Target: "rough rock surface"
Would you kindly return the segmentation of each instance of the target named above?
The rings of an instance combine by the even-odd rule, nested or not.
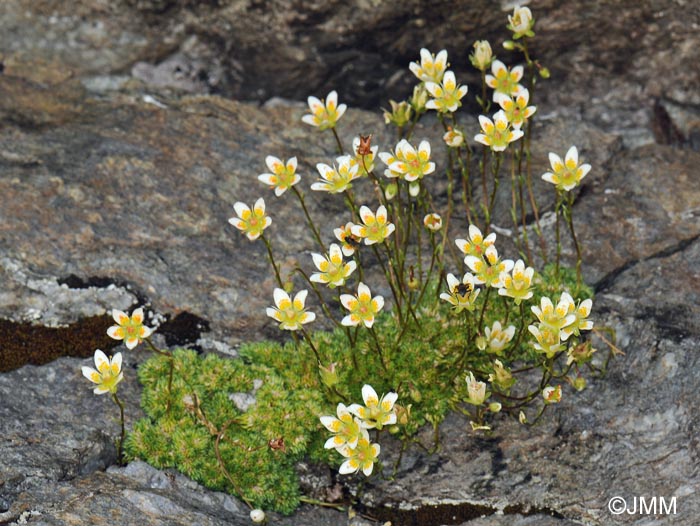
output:
[[[275,99],[262,107],[206,94],[217,93],[240,99],[295,98],[339,89],[342,100],[371,107],[406,95],[413,80],[405,67],[421,47],[449,49],[455,69],[474,91],[476,77],[465,69],[469,47],[476,38],[503,39],[505,14],[488,2],[340,2],[275,2],[142,0],[8,1],[0,3],[0,123],[0,319],[59,329],[117,307],[145,304],[162,319],[175,319],[167,344],[197,341],[202,348],[234,353],[238,341],[278,335],[262,314],[273,286],[262,244],[251,244],[226,223],[235,201],[265,196],[274,221],[270,236],[287,269],[315,249],[288,194],[279,200],[255,180],[266,155],[297,156],[307,185],[317,163],[332,159],[334,144],[330,135],[316,136],[298,122],[304,105]],[[539,26],[535,54],[552,70],[552,79],[538,85],[539,123],[535,130],[534,173],[545,171],[547,151],[563,153],[573,143],[594,167],[577,199],[575,218],[584,249],[585,278],[596,286],[595,323],[614,327],[625,355],[615,360],[607,377],[594,380],[583,394],[570,395],[534,429],[501,420],[491,437],[474,438],[461,418],[451,417],[443,426],[442,451],[430,457],[413,450],[406,455],[396,482],[372,482],[364,498],[368,514],[398,524],[533,525],[696,524],[700,508],[697,351],[700,344],[700,147],[698,7],[691,1],[595,3],[583,10],[578,2],[532,2]],[[162,473],[140,463],[115,468],[116,411],[107,398],[93,396],[78,372],[85,359],[65,357],[44,366],[28,365],[0,376],[0,524],[250,524],[245,506],[228,496],[204,490],[175,473]],[[676,516],[611,515],[606,503],[612,496],[677,498]],[[376,143],[387,147],[391,140],[378,114],[351,109],[340,125],[345,135],[374,131]],[[275,518],[274,524],[367,524],[329,510],[305,507],[291,518]],[[344,222],[342,203],[310,195],[311,215],[332,226]],[[130,422],[139,416],[137,381],[128,381],[123,390]],[[438,124],[428,119],[416,135],[438,141]],[[131,380],[144,353],[125,354]],[[67,332],[60,332],[57,348],[78,347]],[[0,359],[6,366],[11,359],[0,336]],[[468,104],[463,120],[476,122],[474,108]],[[551,247],[553,226],[543,220]],[[507,229],[506,215],[495,220]]]

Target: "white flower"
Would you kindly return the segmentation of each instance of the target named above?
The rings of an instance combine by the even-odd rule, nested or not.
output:
[[[378,208],[375,215],[368,207],[363,205],[360,209],[360,217],[363,223],[362,225],[353,225],[351,229],[352,234],[357,237],[363,239],[366,245],[383,242],[386,238],[394,232],[395,226],[388,220],[386,207],[382,205]]]
[[[348,155],[335,158],[338,163],[338,168],[332,167],[323,163],[319,163],[315,166],[322,178],[311,185],[311,190],[318,191],[323,191],[331,193],[341,193],[352,187],[351,182],[360,176],[358,163],[353,164],[353,158]]]
[[[98,385],[94,389],[94,394],[116,393],[118,383],[123,379],[122,366],[122,353],[116,353],[110,360],[102,350],[97,349],[94,354],[94,362],[97,369],[85,366],[81,367],[82,374],[93,383]]]
[[[353,140],[352,146],[355,157],[350,160],[351,166],[357,163],[359,175],[362,176],[366,175],[374,170],[374,161],[378,151],[379,146],[370,146],[368,154],[362,155],[358,150],[361,145],[361,137],[357,136]],[[371,138],[371,135],[367,137]]]
[[[468,228],[469,236],[469,240],[461,239],[456,239],[455,242],[456,246],[466,255],[470,255],[478,257],[483,257],[486,249],[495,243],[496,239],[496,233],[490,233],[485,239],[480,229],[474,225],[470,224]]]
[[[233,217],[228,220],[230,224],[240,230],[252,241],[258,239],[265,229],[271,225],[272,221],[270,217],[265,214],[265,203],[263,198],[259,198],[256,202],[252,211],[244,202],[235,202],[234,209],[238,217]]]
[[[500,260],[495,245],[489,245],[486,249],[482,257],[470,255],[465,256],[464,262],[475,274],[474,281],[478,284],[486,284],[492,287],[499,288],[503,286],[502,278],[503,272],[509,272],[513,267],[515,263],[511,260]]]
[[[303,324],[311,322],[315,320],[315,314],[311,312],[307,312],[304,307],[305,300],[309,291],[303,290],[295,295],[293,302],[290,297],[283,289],[275,288],[274,293],[274,300],[276,307],[267,307],[266,314],[270,317],[280,322],[280,329],[287,330],[297,330],[301,329]]]
[[[359,440],[355,448],[350,448],[348,445],[337,450],[348,459],[339,467],[339,474],[351,474],[361,470],[366,476],[370,476],[373,470],[374,463],[377,462],[380,451],[380,445],[376,443],[371,443],[367,431],[363,430],[363,436]]]
[[[494,121],[483,115],[479,116],[481,131],[474,138],[475,141],[490,147],[493,151],[497,152],[504,151],[510,143],[520,139],[525,133],[518,129],[511,129],[511,126],[504,111],[500,109],[494,116]]]
[[[531,11],[528,7],[522,7],[516,6],[514,9],[513,16],[509,15],[508,18],[509,23],[507,27],[514,33],[513,38],[516,40],[524,36],[533,37],[534,33],[532,29],[534,22]]]
[[[333,288],[344,284],[346,280],[356,268],[356,261],[350,261],[346,263],[343,260],[343,254],[339,245],[334,243],[330,245],[329,253],[325,256],[317,253],[311,253],[314,263],[319,271],[311,275],[310,280],[314,282],[326,284]]]
[[[319,130],[323,130],[335,127],[336,123],[343,115],[348,107],[344,104],[338,105],[337,100],[338,96],[336,91],[331,91],[328,95],[325,102],[313,96],[308,96],[308,104],[312,114],[307,114],[302,117],[303,122],[319,128]]]
[[[455,112],[461,105],[461,100],[467,93],[468,89],[466,85],[463,86],[457,85],[454,73],[451,71],[446,71],[441,83],[431,82],[425,82],[425,89],[430,93],[433,98],[426,103],[426,109],[434,109],[440,113]]]
[[[430,145],[428,141],[421,141],[417,149],[412,146],[407,140],[403,139],[397,144],[395,153],[387,152],[383,152],[379,153],[379,158],[389,167],[385,170],[384,175],[389,178],[400,178],[409,182],[409,191],[412,196],[417,196],[420,188],[419,181],[426,175],[433,173],[436,167],[434,162],[430,161],[431,149]]]
[[[485,382],[476,381],[476,380],[472,372],[470,372],[466,378],[468,393],[468,397],[466,402],[477,406],[482,405],[487,397],[486,386]]]
[[[519,83],[523,76],[524,72],[523,66],[519,65],[510,70],[506,67],[504,63],[499,60],[494,60],[491,67],[492,74],[486,74],[485,79],[487,85],[495,90],[494,95],[494,102],[496,99],[496,93],[503,93],[510,96],[516,95],[519,90],[523,88]]]
[[[461,281],[456,278],[453,274],[449,273],[446,278],[448,287],[448,292],[439,294],[441,299],[453,305],[456,312],[460,312],[465,309],[469,311],[473,310],[475,306],[475,301],[481,291],[475,287],[475,281],[474,276],[470,273],[465,273]]]
[[[350,294],[341,294],[340,299],[342,305],[351,313],[344,317],[341,323],[345,326],[356,326],[362,323],[368,328],[372,327],[375,320],[375,316],[381,311],[384,305],[384,300],[382,296],[378,296],[372,297],[369,287],[360,282],[358,286],[358,293],[356,297]]]
[[[446,50],[441,50],[437,55],[431,54],[429,50],[424,48],[420,50],[421,63],[415,62],[409,63],[409,69],[422,81],[439,83],[442,79],[447,66],[447,60],[448,56]]]
[[[523,260],[519,259],[516,262],[512,270],[512,275],[505,271],[501,277],[502,286],[499,290],[499,295],[514,298],[517,306],[524,300],[531,298],[533,294],[531,287],[534,274],[534,268],[530,267],[526,268]]]
[[[359,419],[353,416],[344,404],[340,403],[337,406],[337,418],[332,416],[320,416],[321,422],[326,429],[335,434],[326,441],[324,448],[329,449],[333,448],[338,449],[347,446],[351,448],[355,448],[359,440],[363,435]]]
[[[500,322],[499,321],[495,321],[492,327],[485,327],[484,330],[489,351],[498,354],[500,354],[510,342],[514,336],[516,328],[512,325],[508,326],[504,331]]]
[[[529,100],[529,91],[525,88],[521,88],[516,94],[512,96],[501,93],[494,93],[494,101],[500,105],[506,116],[513,128],[519,130],[522,126],[536,111],[536,106],[528,106]]]
[[[558,189],[562,190],[569,191],[578,185],[591,169],[591,165],[587,164],[579,164],[578,152],[576,147],[572,146],[567,153],[564,161],[557,155],[553,153],[549,153],[549,158],[552,169],[552,172],[547,172],[542,175],[542,179],[556,185]]]
[[[107,331],[108,336],[117,340],[123,340],[127,348],[131,350],[137,346],[143,340],[147,338],[153,333],[154,329],[143,325],[144,319],[144,313],[143,308],[136,308],[130,317],[125,313],[117,309],[113,309],[112,316],[117,325],[109,327]]]
[[[297,162],[296,156],[288,159],[286,164],[282,162],[279,158],[270,155],[266,157],[265,162],[271,173],[263,173],[258,176],[258,180],[268,185],[275,190],[275,195],[279,197],[288,189],[297,184],[300,180],[300,176],[296,174]]]
[[[370,385],[365,384],[362,389],[362,394],[365,405],[364,407],[357,404],[353,404],[347,409],[362,420],[361,426],[366,429],[375,428],[380,430],[385,426],[396,424],[397,418],[394,407],[395,402],[398,398],[398,394],[394,392],[385,393],[380,400],[374,389]]]

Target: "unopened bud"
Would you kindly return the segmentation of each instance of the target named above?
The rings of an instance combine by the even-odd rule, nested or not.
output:
[[[265,521],[266,517],[264,511],[260,509],[255,509],[251,510],[250,515],[251,520],[255,523],[261,523]]]
[[[333,387],[339,383],[339,378],[337,372],[337,363],[331,363],[327,368],[319,364],[319,368],[321,379],[323,384],[330,388]]]
[[[409,388],[409,395],[412,400],[418,403],[422,401],[422,395],[421,391],[414,387]]]
[[[427,103],[428,99],[428,94],[427,90],[422,83],[415,87],[412,95],[410,103],[416,113],[420,114],[426,111],[425,107]]]
[[[573,381],[572,385],[577,391],[581,391],[585,389],[587,384],[587,382],[585,378],[581,376],[577,376],[577,378]]]
[[[400,405],[396,403],[394,406],[397,417],[397,424],[406,425],[409,421],[411,417],[411,412],[412,404],[405,406]]]
[[[442,228],[443,223],[440,215],[436,213],[430,213],[425,216],[423,221],[425,228],[433,232],[438,231]]]
[[[390,99],[391,111],[385,110],[383,114],[386,124],[393,124],[400,128],[401,128],[410,122],[412,111],[411,105],[405,101],[398,103]]]
[[[396,196],[398,191],[398,187],[396,183],[391,183],[386,186],[385,191],[385,196],[387,200],[391,200]]]
[[[470,60],[473,66],[481,71],[485,71],[490,65],[493,59],[491,46],[487,40],[482,40],[474,42],[474,52],[470,56]]]

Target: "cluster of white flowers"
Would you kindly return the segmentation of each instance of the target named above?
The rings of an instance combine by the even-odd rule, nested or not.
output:
[[[439,296],[452,305],[455,312],[473,311],[480,292],[478,285],[496,288],[499,295],[512,298],[516,305],[533,297],[534,268],[525,266],[523,261],[501,260],[495,247],[496,233],[491,233],[485,237],[477,226],[469,225],[469,239],[457,239],[455,243],[464,254],[464,263],[471,271],[464,274],[461,280],[451,274],[447,275],[447,291]],[[528,330],[535,339],[531,344],[533,348],[551,358],[567,349],[564,344],[571,335],[579,336],[581,331],[593,329],[593,322],[588,319],[592,306],[592,300],[586,299],[576,304],[569,293],[563,292],[556,307],[548,297],[542,297],[539,306],[530,306],[539,323],[529,325]],[[477,337],[476,344],[479,349],[501,356],[507,350],[515,335],[516,328],[513,324],[506,327],[499,321],[495,321],[491,327],[484,327],[484,334]],[[486,383],[477,381],[471,372],[467,379],[469,394],[468,403],[481,406],[488,397]],[[489,380],[496,381],[501,388],[508,389],[514,381],[497,359],[494,374]],[[554,403],[560,400],[562,390],[552,387],[544,390],[543,395],[546,403]],[[569,363],[576,360],[577,347],[570,347],[569,352]],[[475,429],[482,428],[474,423]],[[492,403],[490,410],[495,411]]]
[[[398,398],[397,393],[391,392],[387,393],[380,398],[371,386],[366,384],[362,389],[364,405],[354,404],[346,406],[340,402],[337,406],[337,417],[331,416],[321,416],[320,420],[324,427],[333,434],[326,442],[324,448],[329,449],[334,449],[346,458],[338,470],[342,474],[356,473],[361,470],[366,476],[370,476],[380,453],[380,444],[371,442],[368,430],[373,429],[381,431],[384,426],[397,424],[397,417],[395,409],[395,403]]]

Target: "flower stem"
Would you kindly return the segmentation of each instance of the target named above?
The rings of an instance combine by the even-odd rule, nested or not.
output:
[[[388,371],[386,363],[381,349],[381,345],[379,341],[375,331],[373,327],[369,327],[369,331],[373,338],[375,343],[377,352],[380,359],[380,361],[385,372]]]
[[[121,466],[124,462],[123,455],[123,446],[125,439],[125,425],[124,410],[124,406],[122,402],[118,397],[115,390],[112,394],[112,398],[114,403],[118,405],[120,412],[120,420],[121,430],[120,437],[118,441],[117,450],[117,456],[118,462]]]
[[[316,347],[310,337],[307,331],[302,328],[301,331],[309,346],[313,352],[317,360],[318,364],[318,365],[322,365],[321,359],[318,351]]]
[[[229,426],[238,422],[235,420],[231,420],[223,426],[216,436],[214,447],[215,454],[219,465],[224,475],[231,484],[236,494],[247,504],[250,509],[254,508],[252,504],[245,496],[238,485],[229,472],[224,463],[220,450],[220,442],[224,437]]]
[[[480,168],[482,184],[482,188],[483,200],[482,207],[486,223],[485,228],[482,230],[486,231],[488,227],[488,192],[486,176],[486,169],[487,155],[490,150],[486,145],[482,149],[482,157],[480,160]]]
[[[164,356],[168,357],[169,361],[168,386],[168,401],[166,407],[166,413],[170,414],[172,396],[171,398],[172,389],[172,385],[174,366],[174,354],[170,351],[165,351],[161,350],[155,346],[152,342],[150,338],[145,338],[144,340],[150,349],[155,352]]]
[[[555,216],[556,220],[555,224],[556,244],[557,244],[556,251],[556,273],[557,279],[559,278],[560,268],[561,250],[560,227],[560,220],[562,203],[563,199],[562,198],[561,191],[557,189],[557,194],[555,208]]]
[[[312,231],[313,236],[321,248],[323,252],[325,248],[321,240],[319,232],[311,218],[304,200],[304,195],[294,186],[291,188],[298,198],[301,204],[304,213],[308,223]]]
[[[582,254],[580,245],[576,236],[573,220],[573,203],[574,199],[573,195],[570,191],[568,195],[567,210],[565,211],[565,215],[575,247],[577,256],[576,269],[577,281],[577,285],[580,286],[582,282],[581,266],[582,262]]]
[[[318,289],[315,282],[312,282],[304,270],[299,267],[296,267],[295,272],[301,275],[304,279],[309,285],[318,297],[321,307],[326,315],[336,326],[341,327],[340,323],[332,314],[327,304],[324,300],[321,293]]]
[[[494,180],[494,184],[489,202],[486,219],[485,233],[489,233],[491,219],[495,203],[496,196],[499,185],[499,173],[502,160],[502,153],[494,153],[495,163],[492,157],[492,173]]]
[[[343,156],[344,151],[343,147],[335,127],[332,127],[331,129],[335,138],[338,149],[339,154]]]
[[[487,306],[492,287],[487,285],[486,293],[480,314],[479,318],[478,327],[479,334],[481,334],[483,330],[483,323],[485,311]]]
[[[284,289],[284,285],[281,277],[279,269],[274,259],[270,242],[263,234],[261,238],[264,242],[267,249],[269,259],[275,273],[278,284],[280,288]]]
[[[344,505],[338,504],[322,501],[305,496],[299,496],[299,501],[305,503],[317,506],[326,507],[335,509],[339,511],[346,511],[347,509]]]
[[[513,352],[517,352],[518,346],[520,345],[526,324],[524,308],[524,304],[522,301],[519,305],[520,315],[520,326],[516,340],[512,348]]]

